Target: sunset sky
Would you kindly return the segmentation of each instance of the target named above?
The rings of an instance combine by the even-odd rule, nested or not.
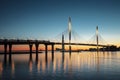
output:
[[[26,38],[35,39],[39,39],[44,40],[42,39],[48,40],[54,38],[59,34],[66,30],[68,27],[68,17],[70,16],[72,20],[72,28],[75,31],[82,37],[87,41],[88,40],[95,34],[95,29],[97,25],[99,27],[99,31],[103,39],[109,44],[113,44],[120,45],[120,35],[119,37],[120,31],[120,0],[0,0],[0,38],[11,38],[28,39]]]

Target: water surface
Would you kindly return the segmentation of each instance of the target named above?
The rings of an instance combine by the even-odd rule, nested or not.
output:
[[[36,54],[33,54],[31,60],[29,54],[14,54],[13,53],[11,62],[9,62],[9,55],[7,55],[7,62],[4,62],[4,55],[0,55],[0,80],[20,80],[24,79],[33,80],[68,80],[66,79],[71,80],[120,80],[120,52],[98,52],[100,53],[94,52],[72,52],[71,54],[67,52],[63,54],[64,53],[59,52],[55,52],[53,58],[51,52],[48,52],[48,54],[46,58],[44,52],[37,55],[39,56],[37,62],[36,59]]]

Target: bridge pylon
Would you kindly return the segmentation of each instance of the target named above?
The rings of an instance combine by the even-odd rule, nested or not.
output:
[[[96,26],[96,39],[97,47],[97,51],[99,51],[99,45],[98,47],[99,43],[98,34],[98,26]]]
[[[71,35],[72,29],[71,18],[69,16],[68,26],[69,38],[69,50],[71,53]]]

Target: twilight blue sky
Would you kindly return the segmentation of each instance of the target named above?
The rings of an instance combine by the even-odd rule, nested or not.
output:
[[[88,40],[95,34],[95,29],[98,24],[99,30],[99,31],[104,39],[109,43],[117,44],[117,46],[120,42],[120,35],[119,37],[120,31],[120,0],[0,0],[0,37],[13,38],[31,38],[31,37],[35,39],[48,39],[53,38],[62,32],[67,29],[68,25],[68,17],[70,16],[72,20],[72,28],[81,36],[85,39]]]

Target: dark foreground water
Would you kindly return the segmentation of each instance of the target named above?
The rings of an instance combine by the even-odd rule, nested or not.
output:
[[[13,54],[12,56],[12,60],[11,62],[7,61],[5,64],[4,60],[4,55],[0,55],[0,80],[120,80],[120,52],[98,52],[100,53],[94,52],[81,52],[79,53],[75,52],[70,55],[69,53],[64,53],[64,56],[63,54],[59,52],[55,52],[54,57],[52,59],[51,52],[49,52],[46,60],[44,52],[39,54],[39,59],[40,60],[36,61],[36,56],[34,53],[31,60],[29,54]],[[7,57],[9,57],[8,54]]]

